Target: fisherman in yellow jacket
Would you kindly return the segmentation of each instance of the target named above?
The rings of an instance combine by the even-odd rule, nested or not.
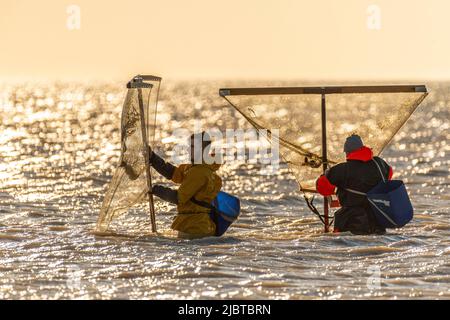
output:
[[[162,199],[177,205],[177,209],[178,213],[173,222],[171,227],[178,232],[180,237],[197,238],[210,236],[214,236],[216,232],[216,226],[209,215],[210,209],[200,204],[203,203],[210,204],[220,191],[222,184],[222,180],[216,173],[221,164],[208,164],[204,162],[204,155],[209,153],[211,142],[209,135],[205,132],[197,134],[192,134],[190,142],[190,148],[191,164],[182,164],[177,167],[165,161],[150,150],[150,163],[153,168],[166,178],[180,185],[177,191],[173,189],[159,185],[153,186],[152,193]],[[195,148],[196,144],[201,144],[201,148]]]

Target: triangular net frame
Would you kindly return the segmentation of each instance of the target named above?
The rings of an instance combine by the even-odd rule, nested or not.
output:
[[[151,184],[151,175],[148,163],[148,146],[154,142],[158,98],[161,78],[153,76],[138,76],[133,78],[127,85],[127,92],[122,110],[121,123],[121,154],[115,171],[104,198],[96,226],[96,231],[106,232],[112,221],[118,217],[128,212],[131,207],[142,202],[148,194],[149,208],[153,231],[156,231],[152,196],[148,191]]]
[[[318,87],[234,88],[220,89],[219,94],[257,129],[278,130],[279,137],[271,136],[271,139],[278,138],[281,160],[287,163],[302,192],[316,193],[315,181],[328,167],[345,160],[343,145],[346,137],[354,133],[360,135],[367,146],[371,147],[375,155],[379,155],[427,95],[426,87],[422,85],[394,85],[392,86],[364,86]],[[325,200],[324,214],[328,216],[328,206]]]

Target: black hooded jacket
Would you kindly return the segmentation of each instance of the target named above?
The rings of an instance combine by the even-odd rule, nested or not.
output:
[[[342,208],[335,213],[335,231],[340,232],[350,231],[355,234],[363,234],[384,233],[385,229],[378,224],[366,196],[353,193],[345,189],[352,189],[361,192],[366,193],[378,184],[382,179],[380,172],[374,161],[377,162],[386,180],[392,178],[392,168],[382,159],[378,157],[373,157],[372,151],[367,146],[350,153],[347,157],[347,161],[339,164],[331,168],[317,180],[317,191],[326,197],[336,192]]]

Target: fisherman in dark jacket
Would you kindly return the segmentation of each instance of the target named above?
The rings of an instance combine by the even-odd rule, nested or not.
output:
[[[336,192],[342,208],[335,213],[334,232],[342,232],[349,231],[355,234],[383,234],[386,230],[378,224],[366,196],[354,193],[347,190],[355,190],[361,192],[366,193],[380,182],[382,179],[378,165],[386,179],[391,180],[393,173],[392,168],[382,159],[378,157],[374,157],[371,149],[363,145],[361,137],[357,135],[351,135],[346,140],[344,147],[347,161],[339,164],[327,170],[324,175],[321,175],[316,182],[316,188],[319,193],[324,196],[330,196]]]

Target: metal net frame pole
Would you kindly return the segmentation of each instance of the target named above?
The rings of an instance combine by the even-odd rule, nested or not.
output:
[[[142,89],[138,87],[138,98],[140,115],[141,123],[141,131],[143,147],[143,152],[145,161],[147,188],[148,186],[148,199],[150,215],[152,230],[153,234],[157,232],[156,226],[155,217],[154,201],[152,191],[152,180],[149,161],[150,161],[150,157],[147,136],[144,107],[143,102],[142,93]]]
[[[326,94],[322,92],[321,97],[321,114],[322,136],[322,157],[323,173],[325,174],[327,167],[327,140],[326,117]],[[328,197],[324,197],[324,204],[323,202],[324,210],[324,231],[325,233],[329,232],[329,208]]]

